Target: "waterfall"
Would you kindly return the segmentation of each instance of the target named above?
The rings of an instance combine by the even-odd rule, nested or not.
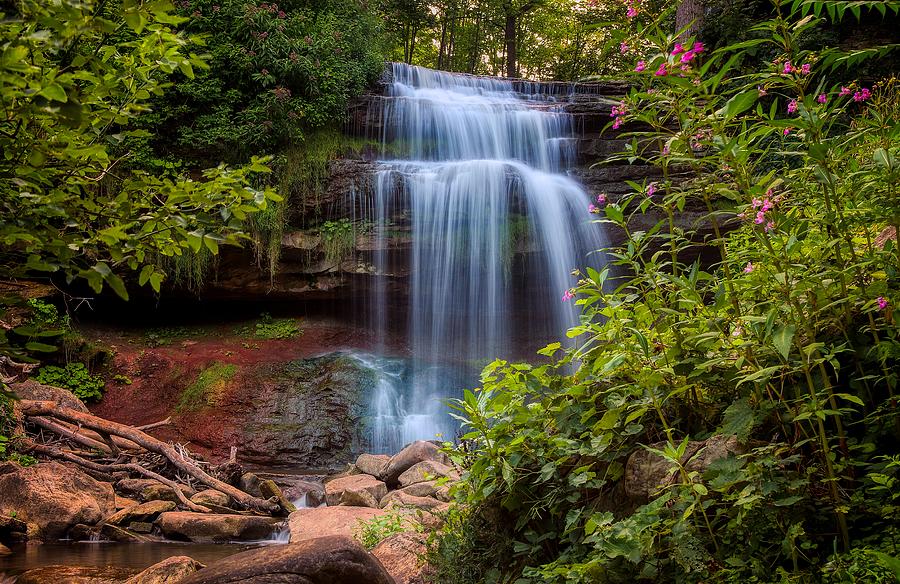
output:
[[[410,371],[400,372],[381,363],[376,369],[379,379],[372,404],[374,449],[391,453],[412,439],[429,439],[440,433],[451,440],[455,429],[444,401],[461,388],[453,383],[477,384],[477,364],[513,353],[515,338],[558,340],[578,321],[574,305],[560,300],[564,291],[573,285],[572,270],[599,263],[588,254],[603,247],[602,235],[588,210],[589,196],[565,173],[575,154],[571,118],[550,93],[542,94],[540,85],[440,72],[396,63],[382,111],[383,147],[371,200],[361,202],[373,225],[375,241],[373,259],[376,275],[409,274],[409,302],[403,309],[392,308],[385,278],[379,278],[371,297],[374,328],[386,332],[397,318],[404,318],[412,357]],[[411,249],[404,254],[390,247],[399,232],[408,237]]]

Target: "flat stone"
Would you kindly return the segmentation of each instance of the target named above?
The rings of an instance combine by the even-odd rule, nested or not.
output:
[[[189,499],[193,502],[202,505],[209,503],[222,507],[230,507],[231,499],[228,495],[219,491],[212,489],[207,489],[197,493]]]
[[[384,514],[385,510],[366,507],[337,506],[333,507],[324,507],[299,509],[288,517],[291,544],[319,537],[335,535],[351,537],[361,521],[367,521],[377,516]]]
[[[370,475],[364,474],[359,474],[336,479],[328,482],[325,486],[326,501],[328,505],[339,505],[343,494],[347,491],[367,491],[374,499],[379,500],[387,493],[387,487],[385,483]]]
[[[426,584],[426,578],[428,569],[424,557],[426,550],[425,537],[422,533],[408,532],[403,532],[388,537],[373,548],[371,553],[378,559],[392,577],[396,584]]]
[[[106,519],[106,523],[118,526],[126,526],[133,522],[152,522],[160,514],[165,512],[172,511],[176,508],[176,503],[169,501],[154,500],[118,511]]]
[[[281,522],[277,518],[231,514],[208,514],[189,512],[174,511],[161,514],[156,524],[167,538],[202,543],[222,543],[232,541],[250,541],[267,539]]]
[[[135,533],[146,534],[152,533],[154,527],[152,523],[144,522],[133,522],[129,525],[129,529]]]
[[[367,552],[356,542],[349,537],[331,536],[317,538],[298,543],[254,549],[227,557],[208,568],[199,571],[183,580],[180,584],[345,584],[396,584],[392,578],[376,558]]]
[[[127,529],[107,523],[101,526],[100,531],[101,534],[104,538],[112,541],[130,543],[145,543],[151,541],[150,539],[144,536]]]

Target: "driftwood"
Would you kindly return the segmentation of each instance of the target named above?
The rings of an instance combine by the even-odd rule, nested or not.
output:
[[[138,430],[145,431],[155,428],[171,424],[171,417],[168,417],[164,420],[153,423],[140,426],[133,427]]]
[[[49,401],[21,400],[18,405],[19,410],[26,419],[30,420],[36,417],[48,417],[74,424],[93,430],[101,435],[116,436],[127,440],[148,451],[165,457],[172,466],[204,484],[229,496],[240,505],[260,512],[273,513],[280,511],[280,505],[272,501],[255,497],[209,475],[187,457],[183,456],[173,445],[161,441],[134,427],[114,422],[72,409],[60,406],[57,402]],[[139,465],[101,464],[95,470],[106,472],[114,468],[140,473],[146,476],[149,471]],[[98,464],[82,459],[83,463]],[[155,472],[153,478],[158,480],[159,475]],[[176,488],[176,493],[180,493],[180,489]]]
[[[28,422],[42,428],[50,431],[85,447],[99,451],[106,454],[111,454],[109,446],[93,439],[80,433],[75,429],[43,417],[37,416],[28,418]]]
[[[73,453],[49,446],[36,443],[26,439],[23,443],[26,450],[39,454],[68,461],[76,464],[94,472],[111,474],[115,472],[133,472],[152,479],[172,488],[181,503],[193,511],[203,513],[211,513],[210,509],[194,503],[187,498],[178,484],[158,474],[135,463],[117,464],[102,464],[87,460]]]

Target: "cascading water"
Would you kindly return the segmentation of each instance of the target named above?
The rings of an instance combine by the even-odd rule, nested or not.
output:
[[[440,432],[450,439],[455,429],[444,402],[460,387],[475,385],[474,365],[512,353],[514,338],[558,339],[578,320],[573,306],[560,298],[573,282],[571,270],[599,262],[588,255],[603,246],[601,234],[588,211],[589,198],[580,186],[564,174],[572,159],[574,143],[570,116],[536,85],[520,84],[518,93],[511,81],[450,74],[396,63],[382,113],[384,153],[396,154],[379,161],[374,191],[362,204],[374,226],[376,243],[373,260],[377,274],[396,273],[399,269],[409,274],[409,306],[392,314],[384,277],[371,295],[376,329],[386,331],[398,313],[406,318],[412,361],[408,371],[386,361],[371,364],[379,379],[373,401],[373,447],[377,451],[393,452],[412,439],[432,438]],[[399,258],[388,243],[402,229],[411,238],[411,252]]]

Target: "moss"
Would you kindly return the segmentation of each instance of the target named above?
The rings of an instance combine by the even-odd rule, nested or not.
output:
[[[226,385],[234,376],[237,371],[237,366],[233,364],[227,364],[219,362],[215,362],[200,373],[195,381],[184,390],[175,409],[179,413],[194,411],[217,404]]]

